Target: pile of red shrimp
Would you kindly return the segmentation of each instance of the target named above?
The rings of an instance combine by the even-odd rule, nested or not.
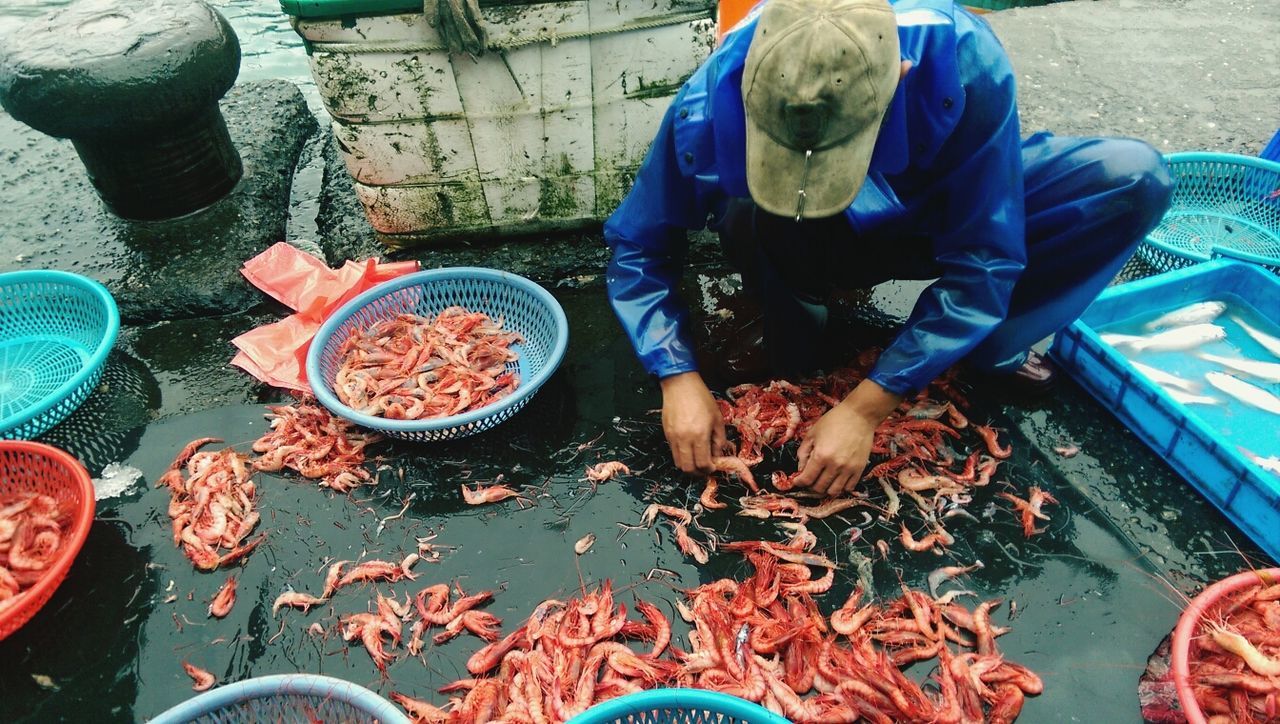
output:
[[[1204,614],[1200,634],[1191,639],[1188,658],[1191,685],[1198,703],[1212,724],[1231,722],[1280,721],[1280,584],[1268,585],[1259,580],[1258,584],[1226,595]]]
[[[685,650],[672,643],[670,623],[656,606],[636,598],[637,617],[629,616],[626,604],[616,603],[609,582],[566,601],[544,600],[522,626],[477,651],[467,663],[473,677],[446,685],[439,692],[454,695],[443,707],[396,692],[392,697],[420,722],[526,721],[560,723],[603,701],[637,691],[662,687],[693,687],[720,691],[756,702],[779,714],[802,722],[849,722],[861,719],[878,722],[1011,722],[1018,716],[1025,696],[1040,694],[1044,685],[1035,673],[1002,657],[994,639],[1009,630],[993,625],[990,612],[1001,602],[989,600],[972,610],[954,603],[952,594],[938,598],[904,587],[900,599],[860,606],[861,589],[829,617],[821,614],[814,599],[832,586],[834,565],[808,552],[802,544],[778,544],[755,541],[727,545],[744,553],[756,570],[746,581],[722,579],[691,589],[675,608],[692,627]],[[903,672],[907,667],[937,660],[933,678],[922,686]],[[814,579],[810,564],[826,569]]]
[[[507,368],[519,358],[511,346],[522,341],[520,334],[503,329],[502,321],[458,307],[447,308],[434,318],[405,313],[376,323],[369,330],[351,335],[340,348],[341,362],[333,387],[341,402],[364,414],[396,419],[424,419],[446,417],[483,407],[514,392],[519,382],[517,374]]]
[[[229,448],[218,452],[197,452],[203,445],[220,441],[214,438],[203,438],[191,442],[185,447],[157,482],[157,486],[168,486],[171,498],[167,512],[172,522],[173,541],[200,570],[212,570],[239,560],[247,555],[265,539],[265,533],[246,543],[246,539],[260,521],[260,514],[255,510],[256,486],[250,479],[250,471],[243,456]]]
[[[308,478],[321,480],[320,485],[344,493],[371,480],[373,476],[363,467],[366,446],[379,440],[380,436],[373,433],[361,432],[351,423],[333,415],[309,396],[289,405],[269,407],[270,430],[253,444],[253,450],[261,455],[251,463],[255,469],[270,472],[291,469]]]
[[[886,494],[883,516],[890,519],[898,514],[903,496],[915,503],[926,522],[926,528],[913,533],[903,524],[902,544],[912,551],[935,551],[954,542],[941,523],[945,514],[970,502],[973,488],[989,485],[1002,461],[1013,455],[1010,447],[1001,445],[998,431],[990,426],[971,424],[962,409],[968,402],[956,389],[952,373],[948,373],[918,394],[905,400],[875,431],[870,461],[863,477],[862,490],[850,495],[864,499],[867,482],[874,481]],[[736,456],[744,468],[762,463],[765,449],[778,450],[789,442],[799,442],[820,417],[846,397],[866,375],[875,357],[873,353],[862,356],[853,366],[795,383],[777,379],[765,385],[747,384],[729,389],[728,400],[718,401],[723,419],[737,445]],[[760,494],[753,483],[747,483],[755,495],[740,498],[742,514],[755,517],[784,517],[804,520],[837,512],[828,506],[805,504],[789,499],[807,492],[793,489],[796,473],[775,472],[770,482],[780,494]],[[1029,502],[1009,496],[1021,518],[1027,537],[1040,532],[1033,520],[1049,520],[1041,506],[1057,501],[1044,492]],[[726,507],[718,499],[719,481],[709,477],[700,500],[706,510]],[[964,437],[976,433],[976,445],[966,446]],[[750,472],[737,476],[749,480]]]
[[[0,612],[20,602],[25,592],[39,581],[55,560],[70,521],[69,511],[61,509],[56,499],[50,496],[33,492],[23,492],[0,501]]]

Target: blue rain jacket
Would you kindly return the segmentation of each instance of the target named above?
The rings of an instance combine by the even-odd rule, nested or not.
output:
[[[1013,73],[1005,53],[987,24],[947,0],[901,0],[893,4],[897,14],[902,58],[914,64],[897,89],[881,129],[864,186],[844,214],[856,231],[903,229],[931,235],[940,276],[921,296],[903,329],[881,356],[869,377],[886,389],[902,395],[920,389],[972,350],[1006,317],[1013,286],[1026,264],[1023,179]],[[758,17],[759,5],[687,81],[670,106],[629,194],[606,222],[603,236],[613,252],[606,279],[611,302],[645,369],[660,378],[697,369],[687,329],[688,310],[677,295],[689,230],[704,228],[718,217],[730,197],[749,197],[745,175],[745,113],[741,90],[743,67]]]

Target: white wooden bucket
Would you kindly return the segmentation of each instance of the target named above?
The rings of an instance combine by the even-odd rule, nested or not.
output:
[[[491,50],[480,57],[447,53],[422,13],[293,19],[296,31],[305,39],[313,72],[359,198],[370,221],[388,247],[399,248],[435,239],[541,232],[582,227],[606,218],[626,194],[672,97],[712,50],[716,38],[714,2],[703,0],[584,0],[569,2],[483,7]]]

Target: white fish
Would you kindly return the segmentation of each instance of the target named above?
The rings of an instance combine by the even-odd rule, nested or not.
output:
[[[1164,390],[1171,398],[1180,403],[1186,405],[1216,405],[1223,404],[1221,400],[1212,396],[1193,394],[1189,393],[1173,388],[1164,388]]]
[[[1213,386],[1240,401],[1273,414],[1280,414],[1280,399],[1266,390],[1227,374],[1218,372],[1208,372],[1205,379]]]
[[[1280,363],[1268,363],[1245,358],[1236,358],[1224,357],[1207,353],[1200,353],[1200,358],[1216,363],[1231,370],[1248,375],[1255,378],[1269,382],[1280,382]]]
[[[1243,448],[1240,448],[1241,452],[1250,460],[1265,470],[1275,474],[1280,475],[1280,456],[1261,457]]]
[[[1129,361],[1134,368],[1154,382],[1162,387],[1178,389],[1188,393],[1198,393],[1201,387],[1198,383],[1138,362]]]
[[[1166,314],[1144,325],[1145,330],[1152,331],[1163,328],[1211,322],[1223,313],[1226,308],[1226,304],[1220,301],[1207,301],[1192,304]]]
[[[1231,319],[1242,328],[1245,332],[1273,355],[1280,359],[1280,339],[1270,335],[1246,323],[1240,318],[1232,315]]]
[[[1126,346],[1135,352],[1150,351],[1179,351],[1192,349],[1208,343],[1225,339],[1227,333],[1223,327],[1211,324],[1196,324],[1172,329],[1148,336],[1108,334],[1102,336],[1103,341],[1114,346]]]
[[[1105,343],[1113,347],[1118,347],[1133,343],[1143,341],[1145,337],[1138,335],[1111,333],[1105,333],[1100,335],[1100,339]]]

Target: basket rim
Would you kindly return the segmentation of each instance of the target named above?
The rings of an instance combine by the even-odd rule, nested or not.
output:
[[[23,594],[28,600],[14,606],[0,616],[0,624],[6,623],[25,614],[27,620],[35,616],[62,582],[86,540],[94,519],[96,510],[96,495],[90,476],[86,468],[71,454],[53,446],[38,442],[19,440],[0,440],[0,453],[11,451],[29,453],[45,457],[60,463],[69,471],[81,497],[81,503],[75,511],[68,540],[64,543],[53,564],[37,582]],[[38,600],[44,597],[44,601],[32,609],[29,600]],[[25,624],[25,620],[15,631]]]
[[[521,403],[534,394],[561,364],[568,345],[568,320],[560,304],[545,288],[526,278],[513,273],[489,268],[460,266],[438,268],[408,274],[380,284],[353,298],[332,314],[321,326],[309,347],[305,366],[308,384],[316,398],[333,413],[364,427],[402,433],[435,431],[468,425],[497,415]],[[557,334],[546,364],[528,380],[523,381],[513,393],[492,404],[453,416],[423,420],[395,420],[363,414],[342,403],[332,391],[320,371],[320,358],[341,325],[357,312],[383,296],[407,287],[428,285],[432,283],[467,279],[483,279],[510,285],[529,292],[550,310],[555,320]]]
[[[1230,164],[1270,172],[1280,177],[1280,163],[1252,156],[1221,152],[1199,151],[1183,151],[1164,154],[1164,159],[1176,177],[1175,167],[1184,164],[1211,162]],[[1205,262],[1213,258],[1214,249],[1210,249],[1201,254],[1167,244],[1153,238],[1149,232],[1144,236],[1143,243],[1174,256],[1195,263]],[[1164,222],[1163,217],[1157,226]]]
[[[792,724],[789,720],[773,713],[757,704],[729,694],[700,689],[684,688],[670,688],[648,690],[630,694],[598,704],[568,721],[567,724],[596,724],[600,722],[610,722],[625,716],[647,712],[657,708],[672,708],[712,710],[717,713],[746,719],[750,722],[764,724]]]
[[[231,683],[200,694],[170,708],[151,719],[152,724],[176,724],[188,722],[198,717],[239,702],[275,694],[289,694],[312,695],[319,693],[343,702],[359,706],[376,717],[381,724],[408,724],[410,719],[391,703],[374,692],[353,682],[325,675],[293,673],[262,676]]]
[[[1206,720],[1188,682],[1190,675],[1188,658],[1190,642],[1207,608],[1229,593],[1253,585],[1272,585],[1280,580],[1280,568],[1266,568],[1241,572],[1220,580],[1205,589],[1192,600],[1180,615],[1173,633],[1170,658],[1172,675],[1180,705],[1190,724],[1205,724]]]
[[[74,273],[57,270],[32,270],[0,273],[0,291],[16,283],[56,282],[86,289],[92,292],[107,313],[106,326],[94,351],[78,372],[35,404],[0,419],[0,431],[9,431],[27,423],[46,413],[89,379],[104,363],[115,343],[120,327],[120,318],[117,303],[105,286],[95,280]]]
[[[1272,161],[1254,156],[1222,152],[1200,151],[1183,151],[1164,154],[1166,162],[1172,165],[1185,163],[1206,162],[1220,162],[1252,167],[1273,172],[1280,174],[1280,162]]]

